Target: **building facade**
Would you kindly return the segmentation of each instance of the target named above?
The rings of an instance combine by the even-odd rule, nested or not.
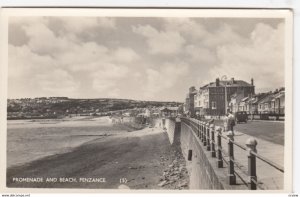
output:
[[[280,92],[276,95],[275,96],[273,100],[272,99],[274,108],[273,110],[275,113],[276,114],[285,114],[285,92],[284,90]]]
[[[189,112],[190,106],[189,102],[190,104],[189,95],[190,94],[187,94],[185,100],[185,104],[184,102],[183,108],[184,114],[188,114]]]
[[[284,89],[280,89],[282,90],[276,90],[276,91],[272,93],[270,92],[265,98],[261,99],[258,103],[258,113],[263,114],[280,114],[284,115],[285,113],[285,93]]]
[[[241,94],[237,94],[232,95],[229,105],[230,109],[234,112],[243,111],[243,112],[247,112],[247,114],[273,114],[284,115],[285,105],[285,94],[284,89],[280,89],[282,90],[277,90],[273,92],[261,93],[244,97],[243,96],[245,95]]]
[[[252,78],[250,84],[242,80],[236,80],[233,78],[230,80],[220,80],[218,77],[215,82],[212,82],[204,86],[200,87],[199,91],[197,92],[197,96],[193,97],[196,99],[194,103],[197,103],[196,108],[199,111],[200,115],[210,115],[219,116],[225,114],[225,109],[229,107],[229,103],[233,95],[238,93],[241,98],[255,94],[255,87]]]
[[[193,86],[189,88],[189,91],[186,97],[185,104],[184,103],[184,108],[185,114],[189,115],[191,117],[195,117],[195,98],[194,98],[197,93],[196,88]]]

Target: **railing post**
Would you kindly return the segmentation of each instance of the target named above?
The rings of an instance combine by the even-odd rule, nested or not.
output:
[[[223,168],[223,164],[222,151],[221,135],[222,129],[221,127],[217,127],[216,129],[217,133],[217,167],[219,168]]]
[[[207,130],[206,127],[205,122],[203,122],[203,145],[206,146],[207,144],[206,139],[207,141],[206,137],[207,139],[206,135],[207,137],[206,130]]]
[[[199,139],[200,137],[200,127],[199,122],[201,121],[197,120],[197,135]]]
[[[199,138],[201,142],[202,140],[202,132],[201,121],[199,121],[199,123],[200,135]]]
[[[256,166],[256,156],[251,152],[257,152],[256,148],[257,144],[257,142],[254,138],[250,138],[246,141],[246,145],[248,152],[248,174],[249,178],[248,183],[248,188],[251,190],[256,190],[257,188],[257,183]]]
[[[214,124],[212,124],[210,125],[211,139],[211,155],[212,157],[216,157],[215,144],[215,128]]]
[[[201,128],[201,135],[200,133],[201,137],[201,141],[204,142],[204,139],[203,130],[204,132],[203,127],[203,122],[201,120],[200,124]]]
[[[207,151],[210,151],[211,150],[210,146],[211,148],[210,143],[210,130],[209,125],[210,127],[209,123],[206,123],[206,130],[207,128],[206,132],[207,131],[206,133],[207,137],[206,135],[207,147]]]
[[[201,134],[200,130],[201,132],[200,121],[198,119],[197,125],[198,131],[198,136],[200,140],[201,138]]]
[[[192,150],[190,150],[192,149],[188,150],[188,161],[192,161]]]
[[[166,129],[165,125],[166,123],[166,119],[164,117],[162,120],[162,125],[163,129]]]
[[[199,136],[200,142],[202,140],[201,135],[201,121],[199,119],[198,124],[199,132]]]
[[[232,141],[235,139],[233,139],[233,135],[232,131],[228,131],[227,133],[228,141],[228,148],[229,160],[228,165],[229,163],[228,170],[228,177],[229,185],[237,184],[236,183],[236,177],[234,173],[234,156],[233,145]]]

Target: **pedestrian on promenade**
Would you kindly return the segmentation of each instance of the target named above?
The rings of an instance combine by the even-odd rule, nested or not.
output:
[[[225,130],[228,131],[232,131],[232,132],[234,136],[234,134],[235,118],[233,113],[232,113],[230,109],[227,109],[227,113],[225,117],[224,122]]]

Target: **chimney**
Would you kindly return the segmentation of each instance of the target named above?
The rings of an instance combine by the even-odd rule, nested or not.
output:
[[[231,78],[231,83],[234,84],[235,83],[234,78]]]
[[[196,90],[194,86],[193,86],[189,88],[189,93],[191,93],[195,91]]]
[[[251,79],[251,85],[253,86],[254,85],[254,81],[252,77]]]
[[[216,86],[219,86],[220,84],[220,79],[218,78],[216,78]]]

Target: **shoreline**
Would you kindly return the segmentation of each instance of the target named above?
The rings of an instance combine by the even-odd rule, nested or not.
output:
[[[69,152],[75,148],[93,140],[110,136],[123,132],[126,132],[114,126],[110,123],[108,118],[101,118],[91,122],[86,120],[80,121],[74,120],[61,121],[59,122],[51,120],[46,122],[42,121],[32,122],[27,120],[23,121],[14,121],[8,124],[7,135],[7,167],[17,166],[34,161],[48,156]]]

